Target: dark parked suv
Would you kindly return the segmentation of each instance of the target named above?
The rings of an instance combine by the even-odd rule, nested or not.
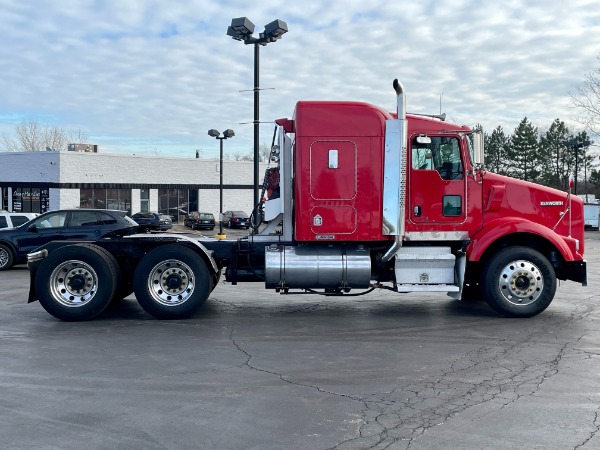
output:
[[[140,212],[133,215],[132,218],[134,220],[140,225],[140,232],[159,231],[164,231],[168,230],[172,228],[172,220],[169,215],[161,214],[153,212]]]
[[[0,229],[0,270],[7,270],[15,264],[26,262],[27,254],[37,248],[51,241],[62,240],[93,240],[115,231],[124,234],[136,232],[139,225],[126,215],[127,211],[83,209],[77,210],[58,210],[45,213],[15,228],[5,229]]]
[[[193,229],[208,229],[213,230],[215,227],[215,219],[212,213],[193,211],[195,212],[190,212],[184,220],[184,225]]]
[[[249,217],[245,212],[241,211],[226,211],[223,213],[222,222],[224,224],[230,228],[244,228],[248,229],[250,226],[250,221]]]

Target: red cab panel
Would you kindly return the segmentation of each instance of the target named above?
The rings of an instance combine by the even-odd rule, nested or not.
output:
[[[381,233],[382,210],[382,191],[383,155],[381,150],[384,145],[385,121],[392,118],[388,112],[369,104],[354,102],[305,102],[297,103],[294,117],[295,135],[294,171],[295,175],[295,238],[299,241],[365,241],[390,239]]]

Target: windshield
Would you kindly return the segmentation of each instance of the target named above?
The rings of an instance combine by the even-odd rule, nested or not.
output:
[[[137,222],[130,217],[128,216],[123,216],[124,219],[130,224],[134,226],[138,225]]]

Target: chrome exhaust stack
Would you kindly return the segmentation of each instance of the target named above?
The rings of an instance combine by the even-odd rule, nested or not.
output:
[[[382,234],[396,236],[395,248],[401,246],[405,228],[405,209],[406,175],[407,133],[406,104],[405,89],[396,78],[392,84],[397,96],[397,119],[386,120],[384,155],[384,170],[383,203],[382,207],[383,213]],[[389,259],[393,255],[386,255]]]

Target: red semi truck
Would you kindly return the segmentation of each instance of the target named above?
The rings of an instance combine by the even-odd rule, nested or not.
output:
[[[254,229],[247,237],[226,240],[171,234],[143,234],[115,236],[91,242],[52,242],[29,255],[28,265],[31,273],[30,302],[38,300],[49,313],[62,320],[86,320],[98,314],[112,301],[133,293],[144,310],[158,319],[189,318],[207,299],[223,273],[230,283],[259,282],[283,294],[296,290],[327,295],[360,294],[383,288],[396,293],[443,292],[458,299],[485,299],[501,316],[528,317],[544,312],[554,297],[558,279],[586,284],[583,200],[569,193],[487,172],[483,164],[483,132],[445,122],[442,117],[406,114],[404,87],[395,79],[397,110],[394,114],[365,102],[298,101],[293,118],[277,120],[277,140],[270,155],[277,165],[266,173],[263,202],[254,212]]]

